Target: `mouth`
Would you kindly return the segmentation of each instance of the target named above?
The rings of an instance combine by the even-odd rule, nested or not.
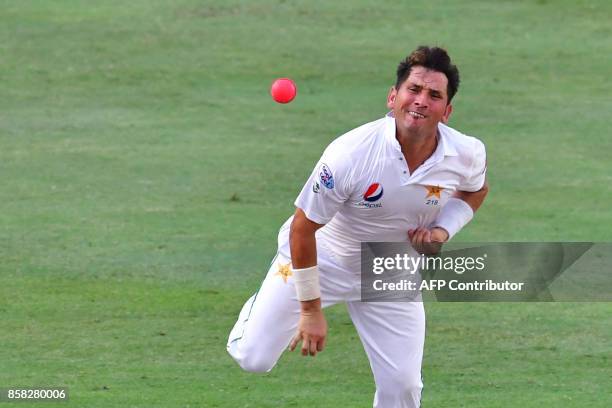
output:
[[[418,119],[422,119],[426,118],[426,116],[418,112],[414,111],[408,111],[408,115],[409,115],[414,118]]]

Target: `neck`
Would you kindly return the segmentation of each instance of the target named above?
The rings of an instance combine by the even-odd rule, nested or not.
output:
[[[402,152],[408,165],[410,171],[412,172],[429,158],[434,152],[437,146],[437,130],[432,133],[424,134],[407,132],[403,134],[396,132],[396,137],[401,147]]]
[[[396,131],[396,138],[398,141],[404,154],[412,155],[419,152],[423,153],[428,152],[431,156],[437,145],[437,129],[430,133],[406,132],[402,134]]]

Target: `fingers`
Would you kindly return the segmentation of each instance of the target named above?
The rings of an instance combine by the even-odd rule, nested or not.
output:
[[[318,342],[310,340],[308,337],[302,335],[299,331],[293,338],[290,343],[289,347],[290,351],[294,351],[296,347],[300,340],[302,340],[302,345],[300,350],[302,355],[305,356],[309,355],[314,356],[319,348]]]
[[[320,342],[312,340],[311,339],[309,346],[309,354],[314,357],[317,353],[318,343]]]
[[[408,230],[408,235],[413,248],[420,254],[430,255],[438,253],[441,248],[441,243],[445,242],[448,237],[448,233],[442,229],[436,228],[432,230],[420,227],[418,228]]]
[[[429,229],[420,227],[420,228],[407,231],[413,248],[420,254],[429,255],[434,255],[439,253],[443,243],[447,240],[448,234],[445,230],[438,228]]]
[[[408,232],[409,239],[412,243],[414,235],[416,230],[415,229],[412,229],[408,230]]]
[[[307,355],[313,356],[314,357],[319,352],[323,351],[325,344],[325,340],[324,338],[317,341],[310,339],[308,342],[308,344],[305,340],[302,349],[302,355],[306,356]],[[307,348],[304,346],[307,344]]]
[[[428,229],[420,227],[416,229],[412,229],[408,231],[409,238],[412,245],[418,253],[423,253],[424,244],[431,242],[431,233]]]
[[[309,354],[310,342],[308,339],[304,338],[302,343],[301,352],[302,356],[306,356]]]
[[[289,347],[290,351],[294,351],[296,348],[300,340],[302,340],[302,345],[300,351],[303,356],[316,356],[317,352],[322,352],[325,346],[326,338],[319,339],[319,341],[305,337],[303,337],[301,333],[297,333],[293,338],[290,343]]]
[[[327,324],[322,312],[318,310],[318,313],[306,313],[302,312],[296,333],[290,342],[289,347],[291,351],[295,350],[301,340],[303,342],[299,350],[303,356],[315,356],[318,352],[322,351],[325,345],[325,340],[327,332]]]
[[[294,351],[296,347],[300,340],[302,340],[302,345],[300,350],[302,355],[305,356],[309,355],[314,355],[311,350],[314,346],[316,348],[316,343],[310,341],[307,337],[303,337],[301,333],[297,333],[291,341],[290,344],[290,351]],[[316,349],[314,353],[316,354]]]
[[[421,245],[424,241],[426,236],[429,232],[430,231],[424,228],[420,227],[419,228],[411,230],[409,230],[409,237],[412,243],[416,245]]]
[[[298,332],[293,338],[290,343],[290,351],[294,351],[298,343],[302,336],[301,337],[301,333]]]
[[[323,350],[324,346],[324,338],[317,341],[313,339],[304,339],[302,344],[301,353],[304,357],[308,355],[315,357],[318,351],[319,352]]]
[[[421,245],[431,242],[431,232],[430,230],[425,228],[421,228],[420,231],[420,236],[418,237]]]

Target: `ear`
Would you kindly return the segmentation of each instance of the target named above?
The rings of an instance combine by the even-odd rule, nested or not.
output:
[[[442,122],[445,124],[447,124],[451,114],[453,110],[453,108],[452,104],[449,103],[446,107],[446,108],[445,112],[442,118]]]
[[[397,94],[397,91],[394,86],[392,86],[389,91],[387,99],[387,106],[389,109],[393,109],[395,103],[395,99]]]

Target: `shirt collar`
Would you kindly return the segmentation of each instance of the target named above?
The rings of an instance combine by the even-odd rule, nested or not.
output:
[[[458,154],[455,148],[452,138],[452,128],[449,127],[439,122],[438,127],[438,146],[432,156],[437,156],[441,155],[446,156],[457,156]],[[384,134],[386,141],[397,150],[401,152],[401,147],[396,138],[396,130],[395,119],[392,110],[385,115],[386,123]]]

